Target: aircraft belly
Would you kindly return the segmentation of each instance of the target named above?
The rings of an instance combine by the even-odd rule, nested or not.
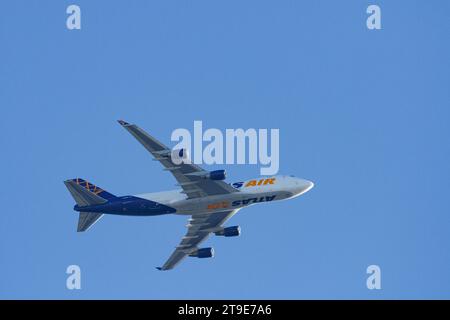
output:
[[[203,213],[211,213],[242,208],[254,204],[279,200],[285,199],[291,196],[290,192],[282,191],[268,191],[270,192],[252,193],[246,193],[242,192],[230,194],[183,200],[171,203],[171,207],[176,208],[176,214],[183,215],[189,215]]]

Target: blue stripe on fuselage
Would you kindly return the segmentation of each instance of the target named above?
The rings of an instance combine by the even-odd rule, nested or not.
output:
[[[169,214],[177,211],[173,208],[154,201],[132,196],[123,196],[121,197],[117,197],[109,201],[102,204],[87,206],[81,206],[75,205],[74,209],[75,211],[92,212],[110,214],[136,216],[147,216]]]

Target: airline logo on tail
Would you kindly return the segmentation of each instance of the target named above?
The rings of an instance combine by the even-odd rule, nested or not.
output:
[[[88,190],[89,191],[105,199],[108,199],[115,198],[115,196],[106,191],[99,187],[83,179],[79,178],[74,178],[76,179],[72,179],[72,181]]]

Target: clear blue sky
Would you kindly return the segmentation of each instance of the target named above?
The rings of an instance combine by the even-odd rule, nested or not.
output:
[[[75,1],[3,1],[0,16],[1,197],[0,230],[0,298],[374,298],[450,298],[450,125],[450,48],[449,1],[114,1]],[[159,272],[153,268],[163,263],[184,233],[185,216],[165,216],[142,218],[106,216],[85,234],[76,233],[77,215],[72,211],[73,201],[62,182],[68,178],[83,177],[118,195],[173,189],[175,182],[115,120],[122,118],[136,123],[169,145],[172,129],[193,127],[193,120],[202,120],[206,128],[280,128],[280,174],[292,174],[312,180],[317,184],[311,192],[295,200],[256,206],[243,210],[229,222],[241,225],[243,233],[239,238],[212,238],[206,242],[217,249],[214,260],[188,259],[174,271]],[[382,9],[382,31],[369,31],[366,27],[366,7],[374,2]],[[82,7],[82,30],[66,30],[66,7],[73,2]],[[66,267],[74,263],[82,268],[82,291],[66,290]],[[259,166],[227,165],[230,182],[259,175]],[[366,289],[366,268],[375,263],[382,269],[382,291]]]

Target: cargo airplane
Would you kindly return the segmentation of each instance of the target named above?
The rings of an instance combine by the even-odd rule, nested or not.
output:
[[[261,203],[294,198],[310,190],[314,184],[310,181],[290,176],[277,176],[263,177],[231,184],[225,183],[226,174],[224,170],[206,171],[189,161],[174,161],[174,155],[185,159],[187,153],[186,149],[171,150],[136,125],[119,120],[119,124],[138,140],[166,170],[173,174],[181,189],[172,191],[122,196],[116,196],[96,186],[85,180],[79,178],[63,181],[76,202],[74,208],[79,214],[77,232],[83,232],[87,230],[105,214],[132,216],[149,216],[169,214],[188,215],[187,232],[172,254],[159,270],[168,270],[173,268],[187,256],[202,258],[209,258],[214,256],[214,248],[200,248],[199,244],[208,238],[210,234],[227,237],[240,236],[240,226],[231,226],[225,227],[224,223],[241,209],[250,205]]]

